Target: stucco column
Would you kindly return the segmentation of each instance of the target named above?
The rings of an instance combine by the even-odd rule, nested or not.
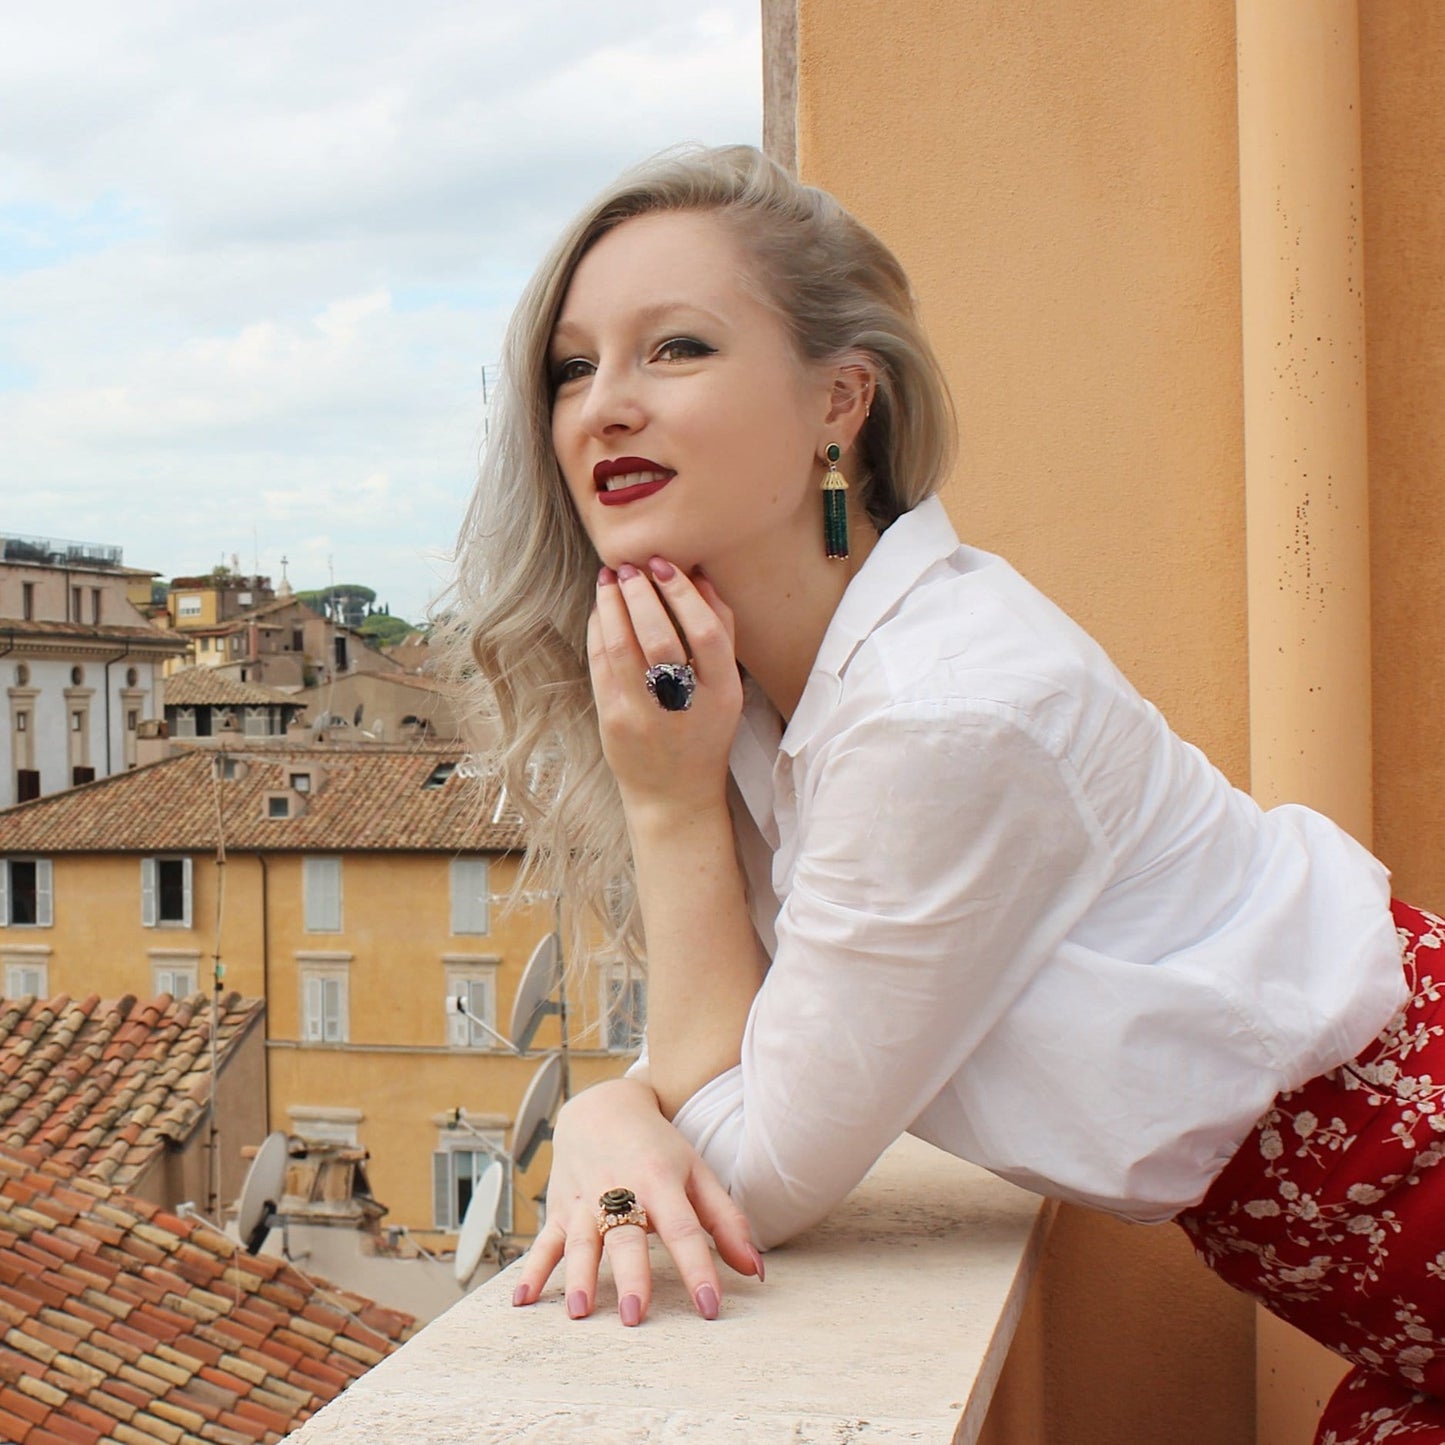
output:
[[[1263,805],[1301,801],[1328,814],[1368,845],[1372,826],[1372,779],[1367,442],[1365,381],[1358,16],[1356,0],[1237,0],[1238,89],[1250,707],[1251,791]],[[1309,1445],[1321,1405],[1344,1370],[1341,1361],[1261,1310],[1256,1337],[1257,1445]]]
[[[1326,812],[1368,845],[1371,828],[1371,741],[1369,571],[1357,0],[1237,0],[1246,495],[1252,792],[1262,803],[1301,801]]]

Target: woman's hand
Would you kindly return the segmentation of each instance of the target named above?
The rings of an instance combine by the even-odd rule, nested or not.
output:
[[[546,1223],[520,1266],[521,1274],[513,1296],[514,1306],[535,1303],[557,1264],[565,1260],[565,1293],[569,1317],[584,1318],[595,1308],[600,1259],[605,1252],[617,1287],[619,1318],[632,1327],[646,1317],[651,1298],[651,1277],[646,1232],[636,1225],[615,1226],[602,1237],[597,1222],[600,1195],[614,1187],[630,1188],[673,1258],[690,1297],[704,1319],[716,1318],[722,1294],[711,1242],[734,1271],[763,1278],[763,1266],[744,1217],[710,1169],[659,1111],[651,1088],[639,1080],[623,1078],[599,1084],[572,1098],[559,1114],[553,1141],[553,1165],[548,1189]]]
[[[741,711],[742,688],[735,657],[732,613],[701,573],[691,578],[665,560],[654,556],[643,573],[631,565],[601,571],[588,633],[589,661],[603,751],[628,811],[654,803],[689,811],[723,804],[730,748]],[[648,693],[644,679],[647,668],[660,663],[690,663],[698,681],[692,704],[686,712],[666,712]]]

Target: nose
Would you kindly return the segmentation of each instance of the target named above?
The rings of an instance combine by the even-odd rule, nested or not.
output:
[[[639,378],[634,368],[621,361],[611,362],[604,359],[598,365],[587,386],[580,416],[583,425],[590,434],[600,438],[638,431],[645,421]]]

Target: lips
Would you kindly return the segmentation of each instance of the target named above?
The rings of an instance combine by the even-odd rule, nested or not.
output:
[[[598,462],[593,473],[600,504],[611,506],[622,505],[651,495],[662,489],[676,475],[673,471],[645,458],[633,457],[622,457]]]

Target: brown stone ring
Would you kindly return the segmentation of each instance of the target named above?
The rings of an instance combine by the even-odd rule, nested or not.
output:
[[[649,1226],[646,1212],[637,1202],[635,1194],[627,1188],[613,1188],[605,1192],[599,1199],[599,1212],[597,1218],[599,1232],[605,1236],[609,1230],[620,1225],[631,1224],[646,1230]]]

